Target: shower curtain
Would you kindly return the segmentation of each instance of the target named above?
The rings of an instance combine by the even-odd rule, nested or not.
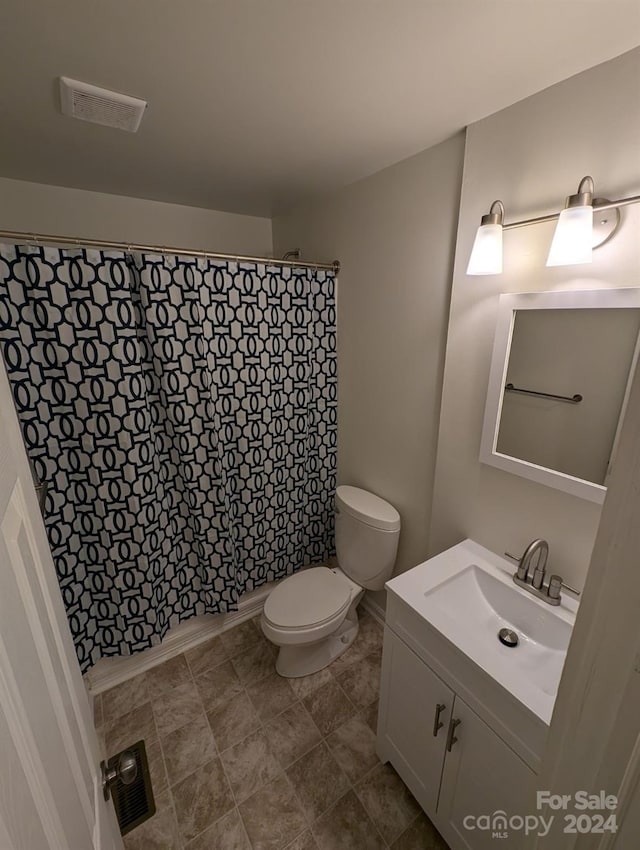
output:
[[[336,347],[334,274],[322,271],[164,255],[0,245],[0,340],[25,443],[36,477],[49,485],[43,517],[82,671],[104,656],[126,655],[158,643],[170,627],[194,615],[234,610],[241,594],[311,563],[320,563],[333,552],[332,498],[335,485],[336,437]]]

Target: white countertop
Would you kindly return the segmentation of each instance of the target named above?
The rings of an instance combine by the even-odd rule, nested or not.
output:
[[[468,539],[387,582],[386,588],[403,601],[470,659],[546,723],[550,722],[558,686],[577,609],[577,602],[563,592],[561,606],[552,606],[517,586],[512,579],[516,565]],[[504,646],[496,635],[501,626],[511,628],[519,635],[519,644],[514,648]]]

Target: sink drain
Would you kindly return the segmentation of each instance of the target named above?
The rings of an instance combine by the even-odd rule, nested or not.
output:
[[[520,641],[516,632],[508,628],[502,628],[498,633],[498,637],[501,643],[506,646],[512,648],[516,647]]]

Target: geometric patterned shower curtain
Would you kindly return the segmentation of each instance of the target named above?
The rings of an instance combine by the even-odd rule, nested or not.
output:
[[[0,245],[0,343],[28,453],[38,479],[48,482],[45,524],[80,664],[84,672],[101,657],[129,654],[158,643],[170,627],[195,615],[235,610],[240,594],[332,555],[336,448],[336,322],[334,274],[325,271],[154,254]]]

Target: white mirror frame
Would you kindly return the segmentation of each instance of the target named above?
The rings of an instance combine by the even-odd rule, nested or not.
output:
[[[511,473],[584,499],[601,504],[605,499],[607,487],[500,453],[496,451],[505,385],[516,311],[526,310],[610,308],[640,308],[640,288],[630,288],[504,294],[500,296],[481,442],[480,455],[481,462]],[[625,413],[631,381],[638,357],[638,347],[636,347],[610,458],[615,456],[621,423]]]

